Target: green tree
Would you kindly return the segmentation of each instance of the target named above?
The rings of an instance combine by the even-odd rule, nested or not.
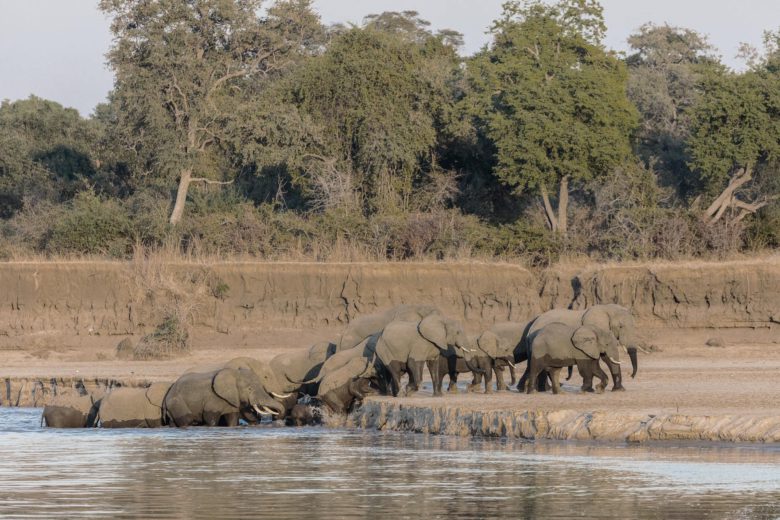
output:
[[[115,73],[114,99],[117,104],[118,125],[126,132],[126,145],[140,156],[141,172],[179,180],[169,223],[176,225],[182,216],[191,183],[230,183],[230,164],[220,153],[219,147],[230,119],[242,116],[237,110],[242,97],[256,91],[290,67],[298,57],[317,47],[316,36],[320,29],[318,18],[311,12],[309,0],[281,0],[272,6],[265,17],[260,18],[261,0],[162,0],[151,2],[144,0],[101,0],[100,9],[113,17],[114,44],[108,55],[109,62]]]
[[[492,26],[493,44],[471,60],[469,67],[473,93],[480,98],[474,105],[483,112],[479,115],[496,149],[496,176],[519,191],[528,188],[537,190],[541,195],[550,229],[567,234],[567,212],[570,182],[588,180],[606,173],[631,154],[630,135],[636,124],[636,111],[626,97],[627,74],[625,65],[614,55],[606,51],[600,42],[605,30],[601,6],[594,0],[564,0],[550,6],[537,1],[506,2],[502,17]],[[556,186],[559,190],[557,215],[547,191]]]
[[[640,128],[637,136],[638,152],[645,162],[659,172],[663,183],[675,187],[679,194],[685,196],[695,189],[695,178],[688,168],[685,143],[690,133],[690,121],[689,110],[696,102],[699,93],[697,86],[706,68],[717,64],[712,47],[704,36],[692,30],[666,25],[646,24],[628,38],[628,43],[634,52],[627,59],[629,70],[628,93],[630,99],[638,108],[640,115]]]
[[[699,177],[705,197],[713,199],[702,214],[708,223],[713,224],[728,214],[738,221],[762,208],[778,196],[772,193],[766,193],[754,181],[757,172],[762,170],[769,175],[777,175],[777,170],[771,167],[780,153],[780,76],[773,67],[770,55],[764,65],[740,74],[720,68],[707,71],[700,84],[701,96],[691,112],[692,126],[688,145],[691,158],[690,166]],[[768,179],[765,185],[777,184]]]
[[[100,127],[90,120],[82,118],[75,109],[65,108],[57,103],[32,96],[28,99],[0,104],[0,218],[7,218],[23,208],[25,199],[40,201],[62,202],[72,198],[75,193],[89,187],[94,183],[99,161],[97,157]]]
[[[368,212],[392,209],[409,210],[416,205],[413,193],[420,194],[422,185],[437,183],[451,194],[452,184],[446,181],[437,163],[436,149],[440,134],[453,104],[451,83],[459,61],[450,34],[439,36],[426,31],[427,23],[418,19],[415,13],[386,13],[371,17],[366,27],[347,30],[334,38],[323,55],[310,61],[292,80],[292,100],[318,130],[317,146],[308,152],[309,161],[298,181],[326,206],[343,202],[355,205]]]

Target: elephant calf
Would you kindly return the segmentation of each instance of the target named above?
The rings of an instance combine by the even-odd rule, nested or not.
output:
[[[132,388],[128,387],[116,388],[106,395],[101,401],[98,414],[100,426],[107,428],[156,428],[164,425],[162,407],[165,396],[172,383],[166,383],[155,383],[147,388]]]

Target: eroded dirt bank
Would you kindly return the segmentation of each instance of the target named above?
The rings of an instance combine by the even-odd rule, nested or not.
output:
[[[169,272],[207,273],[212,281],[212,292],[197,310],[197,326],[203,330],[232,335],[277,327],[310,328],[340,326],[359,315],[401,303],[433,303],[449,315],[462,319],[473,332],[497,321],[524,320],[552,307],[580,307],[612,301],[632,307],[640,324],[659,327],[763,327],[780,323],[780,258],[763,260],[715,263],[661,264],[550,269],[537,274],[511,264],[363,263],[336,264],[278,263],[165,264]],[[13,342],[9,338],[45,333],[101,336],[139,334],[153,326],[164,294],[150,294],[143,286],[141,278],[149,276],[147,267],[134,263],[106,262],[67,262],[59,263],[0,263],[0,346]]]

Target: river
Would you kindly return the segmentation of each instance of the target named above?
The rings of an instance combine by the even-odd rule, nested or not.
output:
[[[40,429],[40,409],[0,408],[0,518],[105,517],[118,518],[234,518],[256,516],[267,518],[492,518],[645,518],[780,519],[780,446],[615,446],[563,443],[532,443],[494,439],[473,439],[409,434],[266,426],[229,429],[85,430]]]

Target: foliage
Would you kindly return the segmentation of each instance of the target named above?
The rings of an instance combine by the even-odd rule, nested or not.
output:
[[[513,259],[540,266],[574,255],[616,260],[715,256],[780,247],[780,32],[766,32],[764,50],[743,48],[747,71],[728,71],[704,36],[685,28],[646,24],[628,39],[632,51],[626,58],[604,49],[605,22],[597,0],[510,0],[491,28],[493,42],[471,57],[459,57],[460,33],[435,29],[415,11],[369,14],[360,25],[323,28],[310,0],[156,0],[100,0],[100,8],[111,17],[114,42],[107,59],[115,74],[114,90],[88,119],[59,104],[34,97],[0,104],[0,258],[97,255],[136,259],[157,250],[190,257],[237,256],[266,259],[383,260],[490,258]],[[184,279],[146,259],[138,301],[172,301],[175,305],[153,310],[161,325],[138,351],[142,358],[186,349],[187,331],[202,303],[225,295],[231,288],[207,273]]]
[[[605,173],[630,155],[630,136],[636,121],[635,110],[626,97],[627,72],[624,64],[604,49],[600,42],[604,27],[600,6],[594,2],[563,1],[551,6],[537,1],[505,3],[503,16],[493,25],[494,44],[474,58],[469,67],[473,91],[478,100],[474,103],[496,149],[495,175],[519,191],[527,188],[543,190],[557,186],[562,180],[585,181]]]

